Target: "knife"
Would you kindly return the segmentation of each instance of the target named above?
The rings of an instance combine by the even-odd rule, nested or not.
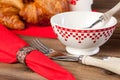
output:
[[[105,69],[117,74],[120,75],[120,58],[114,57],[102,57],[102,58],[87,56],[81,56],[77,57],[71,56],[59,56],[55,57],[52,57],[53,60],[70,61],[75,61],[79,63],[81,63],[87,65],[93,66]]]
[[[29,43],[29,44],[42,52],[44,53],[42,54],[44,54],[50,58],[54,60],[70,61],[73,61],[87,65],[89,65],[102,68],[110,71],[119,75],[120,75],[120,58],[114,57],[102,57],[102,58],[87,56],[82,55],[78,57],[77,57],[70,55],[67,54],[67,55],[64,53],[56,51],[53,49],[49,48],[40,41],[39,39],[36,38],[32,39]]]

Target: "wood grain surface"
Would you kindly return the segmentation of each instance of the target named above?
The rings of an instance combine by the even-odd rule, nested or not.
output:
[[[116,74],[114,74],[110,72],[100,68],[89,66],[88,66],[74,62],[54,61],[66,69],[73,74],[76,78],[76,80],[120,80],[120,76]],[[11,64],[0,63],[0,80],[47,80],[43,76],[36,74],[38,73],[33,72],[24,65],[19,63]],[[96,55],[93,56],[111,56],[120,57],[120,38],[115,38],[115,34],[118,34],[119,36],[120,30],[120,13],[119,13],[114,16],[118,19],[118,21],[117,28],[115,32],[112,37],[107,43],[100,47],[100,52]],[[120,0],[94,0],[93,8],[97,10],[98,11],[102,12],[106,11],[115,5]],[[62,44],[56,39],[40,38],[38,37],[40,41],[44,43],[47,46],[54,49],[62,52],[66,52],[65,50],[65,46]],[[18,35],[21,37],[21,38],[29,43],[29,41],[34,37],[26,36]],[[119,65],[118,67],[120,67]]]
[[[92,6],[93,6],[93,9],[109,9],[116,5],[120,0],[93,0],[94,2]]]
[[[103,69],[95,67],[89,66],[88,66],[74,62],[54,61],[59,64],[73,74],[76,78],[76,80],[120,80],[120,76],[116,74],[112,74],[109,72]],[[14,64],[10,64],[0,63],[0,80],[48,80],[46,79],[40,75],[37,74],[28,69],[26,66],[19,63]],[[120,57],[120,40],[118,39],[110,39],[107,43],[102,46],[101,47],[99,54],[95,55],[96,56],[111,56]],[[41,41],[47,46],[56,50],[60,51],[65,52],[65,46],[60,43],[57,39],[49,39],[39,38],[40,40]],[[22,38],[28,42],[28,44],[30,39],[31,41],[31,37],[21,36],[21,38]]]

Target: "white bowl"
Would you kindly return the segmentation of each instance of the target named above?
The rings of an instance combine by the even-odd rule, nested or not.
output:
[[[113,33],[115,29],[115,26],[117,22],[116,18],[112,17],[110,21],[105,26],[101,26],[103,25],[103,22],[102,22],[98,24],[93,28],[88,29],[84,29],[82,28],[90,25],[98,19],[101,14],[102,16],[102,13],[96,12],[78,12],[74,11],[72,12],[66,12],[58,14],[53,16],[50,21],[54,31],[58,37],[58,38],[66,47],[67,52],[75,56],[86,55],[93,55],[98,53],[100,49],[99,47],[105,43],[110,38]]]

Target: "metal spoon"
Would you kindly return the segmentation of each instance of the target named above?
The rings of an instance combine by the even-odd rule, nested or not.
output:
[[[104,20],[104,24],[103,25],[107,24],[111,18],[112,16],[113,15],[119,11],[120,9],[120,2],[118,3],[111,9],[101,15],[98,20],[94,22],[91,26],[90,26],[86,28],[91,28],[95,26],[97,24],[103,20]]]

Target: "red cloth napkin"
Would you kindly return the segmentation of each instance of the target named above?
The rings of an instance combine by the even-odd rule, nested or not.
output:
[[[75,79],[72,75],[72,74],[67,71],[67,70],[63,68],[59,65],[50,59],[41,52],[37,50],[34,50],[30,52],[26,57],[26,63],[29,68],[39,74],[43,76],[49,80],[75,80]],[[13,63],[17,62],[16,57],[16,55],[17,51],[26,46],[28,46],[28,44],[17,36],[3,26],[1,24],[0,26],[0,62],[9,63]]]
[[[28,24],[26,29],[22,30],[11,30],[13,33],[18,34],[29,36],[33,36],[47,38],[57,38],[51,26],[37,26]]]
[[[57,37],[54,32],[51,26],[39,26],[28,24],[27,23],[27,28],[23,30],[11,30],[13,33],[18,34],[29,36],[33,36],[47,38],[57,38]],[[97,12],[97,10],[92,10],[93,12]]]

